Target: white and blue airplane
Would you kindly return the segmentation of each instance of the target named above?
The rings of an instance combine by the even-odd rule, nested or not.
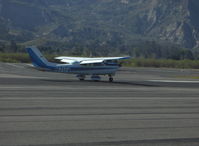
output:
[[[87,77],[85,76],[90,75],[92,80],[96,81],[100,81],[101,79],[102,78],[98,75],[108,75],[109,77],[109,82],[113,82],[113,77],[120,66],[121,65],[116,62],[119,60],[128,59],[131,57],[101,57],[95,58],[75,57],[67,57],[63,56],[54,58],[57,59],[66,64],[57,63],[53,63],[48,61],[47,60],[36,47],[28,47],[26,49],[32,61],[33,66],[40,70],[56,72],[74,74],[76,74],[77,78],[82,81],[83,80]]]

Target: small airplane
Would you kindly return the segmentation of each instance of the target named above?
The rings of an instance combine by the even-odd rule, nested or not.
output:
[[[31,59],[33,66],[40,70],[47,71],[58,72],[63,73],[76,74],[76,77],[81,81],[85,80],[86,76],[87,75],[91,75],[91,80],[96,81],[100,81],[101,79],[102,78],[98,75],[108,75],[109,77],[109,82],[113,82],[113,77],[121,65],[116,62],[119,60],[128,59],[132,57],[101,57],[95,58],[75,57],[67,57],[63,56],[54,58],[57,59],[66,64],[57,63],[53,63],[48,61],[47,60],[36,47],[28,47],[26,49]]]

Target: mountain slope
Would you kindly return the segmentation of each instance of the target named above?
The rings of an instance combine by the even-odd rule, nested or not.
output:
[[[197,16],[199,13],[199,0],[117,0],[49,0],[0,0],[0,40],[13,40],[26,45],[43,45],[70,49],[74,47],[79,48],[84,48],[103,49],[105,53],[107,48],[115,48],[122,49],[135,47],[135,44],[147,40],[159,42],[164,41],[179,45],[188,48],[195,48],[199,47],[199,20]]]

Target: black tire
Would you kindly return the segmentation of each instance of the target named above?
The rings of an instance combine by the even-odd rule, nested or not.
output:
[[[113,82],[113,78],[109,78],[109,82]]]

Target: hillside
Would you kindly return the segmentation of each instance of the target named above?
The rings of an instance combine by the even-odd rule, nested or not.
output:
[[[199,13],[199,0],[0,0],[0,44],[13,40],[19,44],[26,46],[27,45],[38,45],[52,50],[67,52],[71,53],[71,49],[74,55],[85,54],[91,52],[95,55],[120,54],[135,54],[135,48],[144,48],[147,46],[152,49],[155,47],[172,49],[173,48],[187,48],[191,49],[195,48],[199,48],[199,19],[197,18]],[[102,54],[98,54],[97,52],[103,52]]]

